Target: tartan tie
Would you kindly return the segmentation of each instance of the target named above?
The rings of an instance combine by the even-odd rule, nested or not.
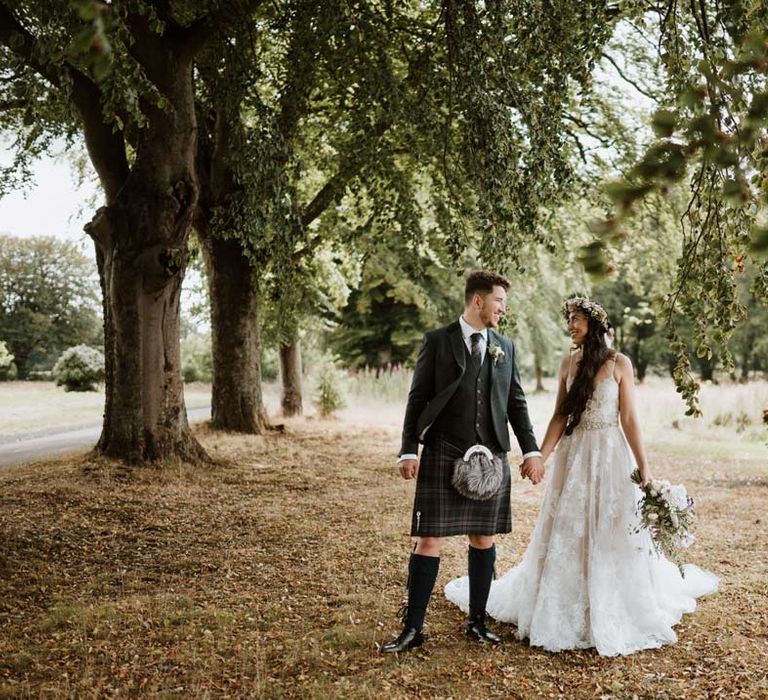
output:
[[[477,332],[470,335],[471,344],[471,358],[475,368],[479,370],[482,364],[482,357],[480,343],[482,337],[481,333]]]

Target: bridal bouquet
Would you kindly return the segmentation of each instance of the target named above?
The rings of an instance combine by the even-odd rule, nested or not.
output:
[[[640,521],[634,532],[638,532],[643,528],[648,528],[656,553],[664,555],[678,566],[680,573],[684,576],[683,565],[678,551],[689,548],[694,542],[696,538],[689,532],[695,517],[694,500],[688,496],[684,485],[673,485],[667,480],[654,479],[642,489],[643,496],[638,505],[638,513]],[[639,485],[642,481],[638,468],[631,475],[632,481]]]

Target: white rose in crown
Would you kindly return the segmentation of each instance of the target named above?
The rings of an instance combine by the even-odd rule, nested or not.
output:
[[[505,357],[505,353],[500,345],[495,344],[491,343],[488,348],[488,352],[492,359],[494,366],[498,364]]]

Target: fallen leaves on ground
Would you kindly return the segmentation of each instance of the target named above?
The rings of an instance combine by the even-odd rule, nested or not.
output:
[[[497,650],[472,646],[463,634],[461,613],[442,598],[441,588],[449,578],[465,573],[465,543],[454,537],[443,553],[439,582],[428,613],[426,646],[402,657],[380,656],[376,647],[399,630],[395,614],[402,601],[410,542],[407,534],[413,485],[400,480],[394,467],[397,431],[340,424],[296,422],[283,433],[258,438],[199,431],[198,436],[217,461],[215,465],[130,469],[102,459],[44,462],[4,471],[0,476],[0,697],[95,697],[125,696],[313,698],[751,698],[768,697],[768,595],[764,465],[746,459],[733,464],[653,455],[656,474],[685,483],[698,500],[698,542],[688,558],[723,577],[722,591],[708,598],[678,626],[679,644],[622,658],[602,658],[592,650],[551,654],[514,640],[514,627],[497,625],[507,642]],[[502,572],[520,559],[532,527],[541,490],[521,481],[513,488],[514,532],[500,539],[497,569]]]

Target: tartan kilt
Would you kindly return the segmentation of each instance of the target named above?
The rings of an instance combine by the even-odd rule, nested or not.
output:
[[[502,485],[495,497],[482,501],[469,499],[459,494],[451,484],[454,462],[466,451],[437,437],[424,446],[419,465],[412,517],[411,537],[444,537],[458,535],[493,535],[511,532],[511,479],[509,463],[505,452],[496,454],[502,458],[504,472]]]

